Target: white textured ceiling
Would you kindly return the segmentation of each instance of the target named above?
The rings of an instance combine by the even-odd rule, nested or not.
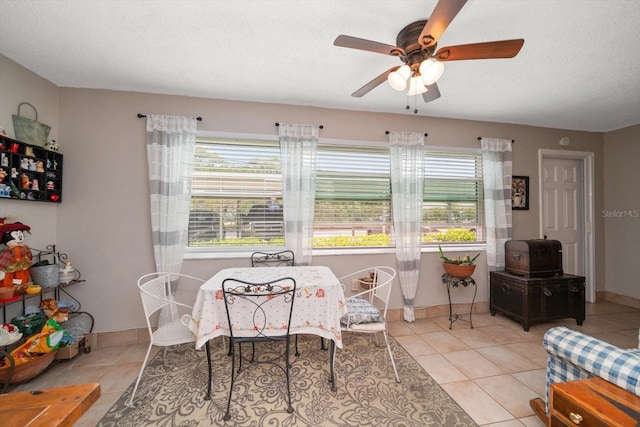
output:
[[[392,89],[386,82],[361,98],[350,97],[352,92],[400,61],[394,57],[332,46],[335,37],[343,34],[394,45],[397,34],[406,24],[429,17],[437,0],[210,0],[152,1],[62,0],[56,1],[0,0],[0,53],[61,87],[95,88],[313,106],[353,110],[414,114],[406,109],[407,95]],[[426,105],[418,98],[418,115],[489,121],[556,128],[603,132],[640,124],[640,0],[469,0],[439,40],[438,47],[523,37],[526,41],[518,56],[512,59],[473,60],[448,62],[438,84],[442,97]]]

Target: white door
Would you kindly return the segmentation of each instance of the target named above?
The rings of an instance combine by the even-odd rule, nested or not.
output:
[[[542,170],[543,194],[543,233],[548,239],[559,240],[562,244],[563,271],[569,274],[584,275],[584,252],[582,235],[584,235],[583,200],[582,184],[583,180],[582,162],[574,159],[563,159],[549,158],[544,161]]]
[[[593,287],[593,269],[586,266],[592,265],[592,250],[591,219],[592,201],[585,200],[585,193],[590,186],[592,178],[591,162],[584,162],[591,156],[583,155],[570,156],[570,152],[562,152],[561,156],[548,152],[541,156],[540,173],[540,199],[541,233],[544,238],[561,241],[563,251],[562,256],[564,273],[585,276],[587,280],[586,299],[592,303],[595,299],[595,291]],[[585,170],[585,164],[590,168]]]

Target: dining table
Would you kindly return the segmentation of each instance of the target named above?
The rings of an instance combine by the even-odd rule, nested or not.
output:
[[[208,341],[220,336],[230,336],[230,332],[223,295],[222,285],[224,280],[231,278],[253,283],[264,283],[286,277],[294,278],[296,285],[296,290],[289,334],[312,334],[330,341],[329,357],[331,389],[336,390],[334,373],[335,349],[343,346],[340,318],[347,313],[343,287],[331,269],[325,266],[279,266],[277,267],[235,267],[222,269],[200,286],[192,311],[189,327],[196,337],[196,349],[201,349],[205,344],[208,351]],[[245,326],[246,331],[253,331],[252,317],[248,315]],[[239,325],[239,330],[234,329],[234,336],[242,336],[243,325]],[[272,334],[281,334],[280,330],[273,330]],[[271,331],[265,330],[266,335]]]

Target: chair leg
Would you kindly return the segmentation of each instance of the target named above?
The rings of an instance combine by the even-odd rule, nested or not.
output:
[[[230,410],[230,406],[233,388],[234,383],[235,379],[235,356],[232,343],[230,340],[230,355],[232,359],[231,376],[231,382],[229,388],[228,398],[226,412],[224,416],[223,415],[223,420],[227,421],[231,419]],[[241,355],[240,360],[241,362]]]
[[[211,357],[209,341],[206,341],[205,346],[206,355],[207,359],[208,373],[208,380],[207,395],[205,396],[205,400],[209,400],[211,399],[212,377],[212,368]]]
[[[133,403],[134,398],[142,376],[145,367],[152,347],[154,345],[150,344],[147,351],[143,362],[137,379],[131,396],[129,400],[126,404],[126,406],[131,407],[136,407]]]
[[[288,335],[286,340],[285,359],[285,369],[287,385],[288,400],[288,404],[287,413],[293,413],[294,411],[291,401],[290,378],[289,372],[290,370],[290,361],[289,357],[290,341]],[[297,334],[296,336],[296,348],[297,346]]]
[[[396,380],[397,383],[401,383],[401,381],[399,377],[394,359],[391,351],[389,342],[388,338],[388,334],[386,330],[386,328],[383,332],[387,347],[388,352],[393,368],[395,374]]]

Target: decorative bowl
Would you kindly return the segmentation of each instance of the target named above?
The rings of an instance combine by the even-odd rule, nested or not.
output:
[[[12,384],[24,382],[35,377],[47,368],[53,361],[57,352],[57,350],[41,355],[40,355],[20,364],[16,365],[11,377],[10,382]],[[9,376],[10,365],[8,361],[6,361],[6,365],[0,368],[0,383],[5,383]]]
[[[446,273],[453,277],[463,279],[471,276],[475,270],[476,265],[464,265],[456,264],[442,263]]]
[[[14,286],[0,286],[0,300],[10,299],[14,296],[14,292],[15,290]]]

